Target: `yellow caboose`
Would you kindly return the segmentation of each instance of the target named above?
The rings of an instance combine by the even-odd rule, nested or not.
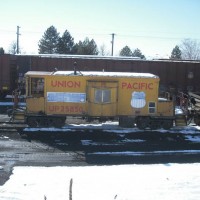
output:
[[[30,71],[25,74],[26,82],[26,110],[25,119],[27,124],[32,127],[47,126],[62,127],[65,123],[67,115],[68,116],[82,117],[89,120],[96,119],[102,120],[113,119],[119,119],[119,125],[123,127],[132,127],[136,124],[138,128],[142,129],[149,128],[153,129],[161,127],[167,129],[173,127],[174,111],[173,101],[158,98],[159,84],[159,77],[155,75],[147,73],[134,73],[112,72],[86,72],[68,71],[40,72]]]

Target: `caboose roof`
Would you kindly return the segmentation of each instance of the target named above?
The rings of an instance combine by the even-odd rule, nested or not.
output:
[[[107,77],[127,77],[144,78],[159,78],[159,77],[153,74],[149,73],[141,73],[123,72],[110,72],[88,71],[80,71],[82,72],[77,71],[75,75],[74,71],[62,71],[48,72],[34,71],[30,71],[25,74],[27,75],[45,75],[65,76],[83,76],[98,77],[102,76]]]
[[[24,74],[26,75],[52,75],[52,72],[36,71],[29,71]]]
[[[88,76],[92,76],[92,77],[96,76],[99,77],[97,76],[114,77],[132,77],[149,78],[158,78],[158,76],[154,75],[155,74],[145,73],[140,73],[124,72],[105,72],[101,71],[103,72],[97,71],[83,71],[85,72],[81,71],[82,72],[77,71],[77,75]],[[74,71],[57,71],[53,73],[55,74],[53,75],[60,75],[71,76],[75,76]]]

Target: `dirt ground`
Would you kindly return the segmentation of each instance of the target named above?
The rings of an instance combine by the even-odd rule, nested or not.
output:
[[[20,138],[20,136],[16,133],[0,133],[0,185],[4,184],[6,180],[8,180],[14,166],[48,166],[46,167],[55,166],[80,166],[87,165],[84,159],[84,155],[80,152],[66,152],[39,142],[33,141],[29,142],[28,140]]]
[[[40,141],[29,140],[20,136],[17,131],[13,130],[2,130],[1,128],[0,133],[0,185],[2,185],[8,180],[10,175],[12,174],[12,170],[14,166],[48,166],[46,167],[53,166],[80,166],[87,165],[84,158],[84,154],[81,152],[65,151],[50,145],[51,144],[46,144]]]

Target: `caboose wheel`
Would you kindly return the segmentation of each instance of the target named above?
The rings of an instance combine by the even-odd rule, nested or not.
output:
[[[48,127],[52,124],[50,124],[50,120],[48,118],[44,118],[40,120],[39,126],[42,127]]]
[[[65,125],[65,119],[63,118],[55,118],[53,121],[53,123],[54,127],[59,128],[60,128]]]
[[[34,128],[34,127],[38,127],[38,122],[36,117],[29,117],[27,120],[27,122],[28,126]]]
[[[150,125],[150,128],[151,130],[155,130],[159,128],[159,125],[157,121],[151,121],[149,127]]]
[[[168,130],[173,127],[173,121],[171,120],[164,120],[162,124],[162,128]]]
[[[119,117],[119,126],[126,128],[133,128],[134,126],[134,119],[129,117]]]
[[[137,127],[142,130],[147,129],[145,128],[149,127],[149,118],[145,117],[140,117],[137,121]]]

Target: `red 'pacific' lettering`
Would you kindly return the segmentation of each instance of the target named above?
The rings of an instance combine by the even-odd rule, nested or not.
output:
[[[127,82],[129,83],[126,82],[122,82],[121,87],[123,89],[127,89],[142,90],[152,90],[153,88],[153,83],[138,82],[131,83]]]

